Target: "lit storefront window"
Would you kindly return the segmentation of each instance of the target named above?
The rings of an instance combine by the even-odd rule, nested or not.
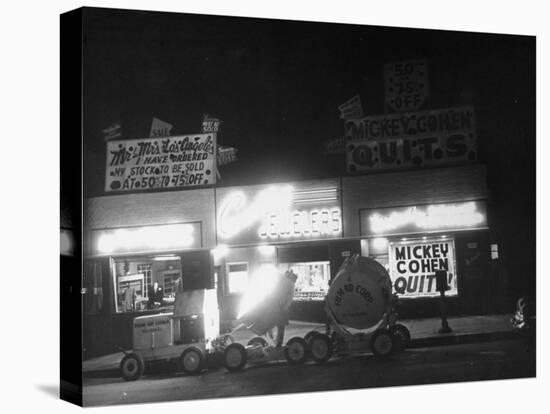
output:
[[[178,256],[141,256],[143,257],[115,258],[114,263],[113,281],[115,288],[115,300],[117,312],[137,312],[154,309],[169,309],[174,303],[176,291],[179,283],[183,283],[180,259]]]
[[[283,272],[289,269],[293,271],[297,276],[295,286],[294,301],[310,301],[323,300],[327,293],[330,279],[330,261],[320,261],[318,262],[290,263],[283,263],[279,264],[279,271]]]

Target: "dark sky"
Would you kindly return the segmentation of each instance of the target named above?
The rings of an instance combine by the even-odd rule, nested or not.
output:
[[[323,142],[344,133],[337,106],[355,94],[360,94],[365,114],[375,115],[384,112],[383,63],[401,59],[426,58],[429,66],[431,95],[428,107],[437,108],[473,104],[475,108],[481,161],[499,170],[503,162],[511,165],[520,160],[534,162],[535,129],[534,120],[535,87],[534,38],[530,37],[348,25],[163,13],[133,12],[104,9],[87,9],[85,13],[84,92],[84,136],[86,148],[86,195],[101,195],[104,182],[105,144],[100,131],[114,121],[121,121],[125,139],[147,137],[153,115],[174,125],[173,134],[199,133],[203,114],[207,113],[224,120],[218,143],[238,147],[240,161],[221,168],[221,185],[228,185],[334,176],[345,174],[344,156],[323,156]],[[514,164],[520,177],[535,171]]]

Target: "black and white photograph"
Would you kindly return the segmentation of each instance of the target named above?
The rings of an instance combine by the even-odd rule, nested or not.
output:
[[[58,272],[53,276],[29,244],[17,243],[27,254],[5,278],[45,278],[57,297],[38,291],[42,284],[13,286],[18,300],[9,317],[16,319],[28,289],[39,299],[24,300],[31,317],[19,317],[32,339],[20,368],[31,372],[53,356],[41,351],[40,343],[55,335],[59,384],[37,386],[40,392],[82,407],[147,406],[147,411],[166,401],[172,409],[222,410],[229,403],[233,410],[319,411],[321,398],[336,401],[329,411],[366,410],[449,410],[476,387],[500,406],[529,407],[528,399],[512,391],[516,383],[529,389],[540,380],[540,306],[544,299],[538,277],[544,276],[544,251],[541,245],[538,167],[545,161],[538,146],[540,37],[537,30],[442,25],[375,19],[319,15],[260,13],[220,8],[204,12],[196,7],[133,6],[130,2],[94,2],[51,12],[58,49],[58,107],[53,108],[59,123],[57,158],[47,159],[57,170],[56,180]],[[56,324],[39,309],[55,305]],[[41,197],[36,196],[28,207],[41,214]],[[425,404],[407,402],[407,392],[425,399]]]
[[[157,12],[84,7],[61,16],[62,100],[75,92],[63,90],[64,70],[75,64],[82,66],[82,162],[82,197],[80,209],[70,203],[75,160],[61,136],[61,283],[73,286],[73,269],[83,269],[78,298],[81,308],[82,387],[62,378],[62,398],[82,391],[82,405],[88,406],[532,377],[536,376],[535,133],[535,36],[530,36]]]

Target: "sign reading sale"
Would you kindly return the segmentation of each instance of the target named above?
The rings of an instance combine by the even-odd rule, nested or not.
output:
[[[427,64],[426,60],[410,60],[406,61],[401,61],[385,65],[385,89],[386,103],[388,107],[397,112],[415,111],[421,108],[427,100],[429,95],[429,90]]]
[[[458,294],[456,271],[454,239],[433,239],[422,241],[415,241],[404,243],[390,243],[389,270],[395,292],[402,298],[432,297],[440,295],[436,288],[436,282],[435,271],[442,270],[447,271],[447,279],[450,290],[446,291],[446,296],[454,296]]]

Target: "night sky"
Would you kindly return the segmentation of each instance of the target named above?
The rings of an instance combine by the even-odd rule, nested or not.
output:
[[[85,13],[84,48],[84,108],[85,196],[103,195],[105,164],[105,145],[101,130],[117,120],[121,123],[124,138],[147,138],[153,115],[174,125],[172,135],[198,133],[204,113],[223,119],[223,125],[217,143],[238,148],[238,162],[220,168],[221,176],[220,186],[296,180],[346,175],[344,155],[323,155],[323,142],[344,133],[337,106],[356,94],[360,95],[365,115],[384,113],[383,64],[396,60],[422,58],[428,59],[431,92],[429,109],[474,104],[480,161],[487,166],[489,197],[496,210],[494,222],[503,239],[514,234],[518,240],[504,247],[534,274],[535,209],[535,37],[300,22],[163,13],[133,12],[89,8]]]

